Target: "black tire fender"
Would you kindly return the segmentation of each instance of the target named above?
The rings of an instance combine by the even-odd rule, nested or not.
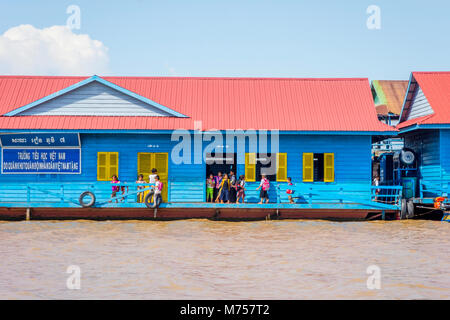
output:
[[[154,190],[150,190],[146,195],[144,199],[144,202],[147,208],[149,208],[153,209],[159,207],[161,201],[159,198],[158,201],[156,203],[153,201],[151,201],[153,196],[154,196]]]
[[[85,191],[80,195],[79,200],[80,205],[84,208],[92,207],[95,203],[96,199],[95,194],[89,191]],[[87,197],[88,195],[91,199],[88,203],[84,202],[84,198]]]
[[[402,162],[403,163],[407,165],[411,165],[414,163],[415,159],[415,155],[413,151],[407,149],[403,149],[405,150],[402,150],[400,155],[400,159]]]

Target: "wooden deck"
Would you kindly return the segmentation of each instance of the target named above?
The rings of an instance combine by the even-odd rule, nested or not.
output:
[[[279,186],[275,190],[276,202],[265,204],[251,203],[229,204],[198,202],[163,202],[158,209],[151,209],[136,201],[136,184],[126,184],[128,192],[119,195],[115,198],[110,198],[111,184],[99,183],[89,184],[48,184],[2,185],[0,199],[0,219],[24,219],[28,217],[32,219],[92,219],[96,220],[115,219],[152,219],[156,220],[179,219],[255,220],[268,219],[321,219],[344,220],[362,220],[375,215],[395,213],[399,208],[398,204],[401,187],[390,188],[387,196],[394,203],[382,203],[374,201],[374,196],[370,187],[359,191],[343,190],[341,186],[335,190],[328,188],[327,192],[318,188],[314,190],[309,186],[307,190],[302,186],[291,186],[297,196],[295,204],[289,203],[286,193],[287,185]],[[80,205],[77,197],[85,190],[91,190],[96,196],[96,202],[92,207],[84,208]]]

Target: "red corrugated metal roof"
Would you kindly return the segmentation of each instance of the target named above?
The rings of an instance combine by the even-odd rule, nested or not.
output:
[[[434,112],[433,114],[414,119],[408,120],[400,123],[397,127],[402,128],[417,124],[450,124],[450,72],[412,72],[412,79],[417,82],[431,106]],[[407,112],[407,110],[403,110],[403,112]]]
[[[276,129],[286,131],[393,131],[394,129],[378,121],[372,97],[368,79],[309,79],[287,78],[196,78],[174,77],[101,77],[104,79],[185,115],[190,118],[162,117],[106,117],[84,116],[0,116],[0,129],[118,129],[155,130],[194,129],[194,121],[202,121],[203,130],[218,129]],[[25,76],[0,76],[0,111],[2,115],[83,80],[88,77],[47,77]]]

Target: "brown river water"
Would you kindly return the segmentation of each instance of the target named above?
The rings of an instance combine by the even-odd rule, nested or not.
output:
[[[58,221],[0,222],[0,299],[259,299],[450,299],[450,224],[438,221],[344,222],[302,221],[220,222],[204,220],[186,220],[167,222],[141,221]],[[80,290],[69,290],[65,282],[70,275],[65,272],[70,265],[80,266]],[[366,271],[370,265],[379,266],[381,289],[368,289],[366,282],[369,276]]]

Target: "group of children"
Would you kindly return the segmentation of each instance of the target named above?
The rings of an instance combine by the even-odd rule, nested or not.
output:
[[[215,176],[211,173],[206,181],[206,190],[207,202],[234,203],[239,204],[241,199],[243,204],[245,202],[246,180],[244,175],[240,175],[238,181],[233,171],[223,174],[219,171],[217,175]],[[157,173],[157,169],[154,168],[149,176],[149,184],[155,184],[151,187],[154,191],[153,201],[162,203],[162,195],[163,185]],[[270,182],[266,175],[262,174],[260,183],[256,190],[260,190],[260,200],[259,204],[269,203],[269,196]],[[123,195],[127,187],[114,185],[112,188],[111,198],[115,198],[121,189]],[[286,192],[288,196],[290,203],[294,203],[293,190],[287,189]],[[144,202],[144,192],[139,192],[137,195],[137,202]],[[147,183],[144,179],[143,175],[139,174],[136,184],[142,184]],[[117,175],[113,175],[111,183],[116,184],[120,184],[120,181]],[[291,178],[287,178],[287,182],[289,186],[293,185]],[[137,189],[140,190],[148,188],[144,186],[138,186]],[[124,200],[123,196],[120,201]],[[118,202],[116,197],[116,202]]]
[[[234,203],[240,203],[241,199],[243,204],[245,200],[245,187],[246,183],[244,174],[240,176],[238,181],[233,171],[230,171],[230,174],[226,174],[222,175],[222,172],[219,171],[216,177],[211,173],[206,181],[207,193],[207,202]]]
[[[154,192],[153,200],[156,204],[157,202],[162,203],[162,196],[163,184],[160,180],[160,178],[157,173],[157,169],[153,168],[149,177],[149,181],[148,183],[153,184],[152,188]],[[115,198],[120,190],[122,190],[122,194],[124,194],[127,187],[123,186],[122,187],[116,186],[112,186],[112,191],[111,198]],[[144,179],[143,174],[139,174],[138,179],[134,182],[137,184],[142,184],[147,183]],[[144,202],[144,192],[139,192],[137,195],[137,202]],[[117,175],[113,175],[111,183],[116,184],[120,184],[120,181]],[[137,188],[139,191],[148,187],[142,186],[138,186]],[[120,201],[124,200],[123,196]],[[116,203],[118,201],[116,197]]]
[[[240,203],[240,199],[244,204],[245,200],[246,181],[244,175],[239,176],[239,181],[231,170],[229,175],[225,173],[223,176],[220,170],[216,176],[211,173],[206,181],[207,191],[206,202],[235,203]],[[270,182],[266,175],[262,174],[259,186],[256,190],[260,190],[260,200],[259,204],[269,203],[269,196]],[[286,192],[288,194],[289,202],[294,204],[293,190],[287,189]],[[293,185],[291,178],[287,178],[288,185],[291,186]]]

